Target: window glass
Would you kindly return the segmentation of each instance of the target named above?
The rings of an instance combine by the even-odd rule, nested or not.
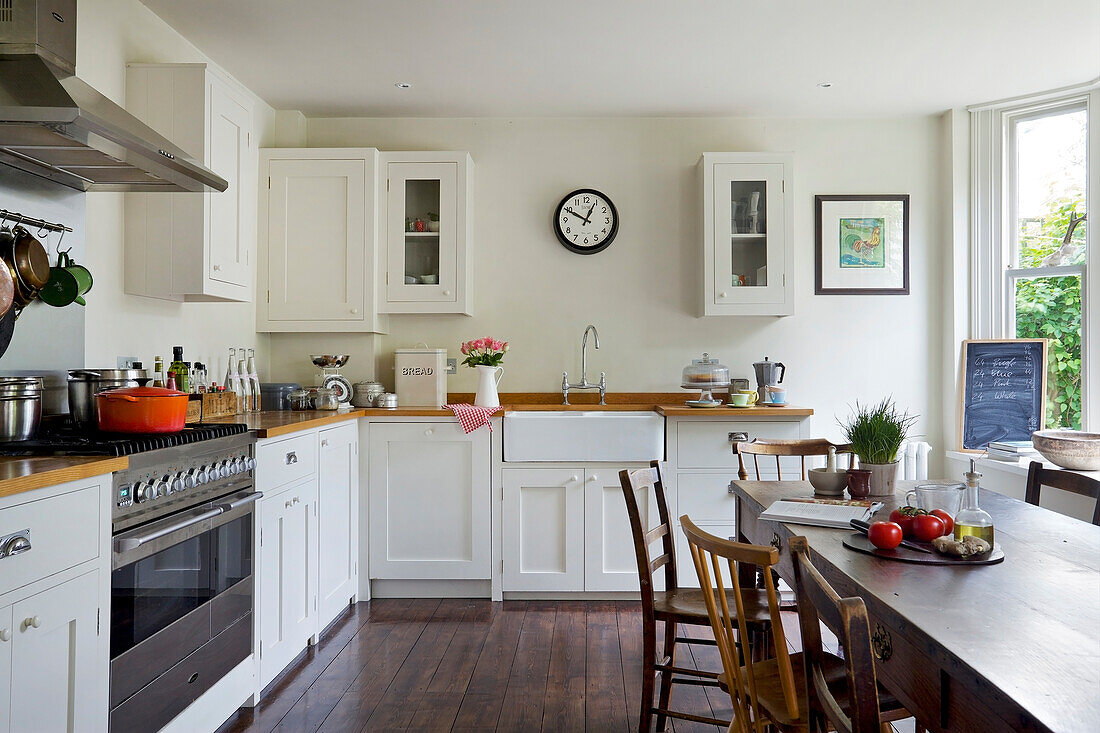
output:
[[[1046,397],[1046,427],[1081,428],[1081,317],[1080,275],[1058,277],[1021,278],[1015,281],[1015,329],[1017,338],[1048,338],[1048,367]]]

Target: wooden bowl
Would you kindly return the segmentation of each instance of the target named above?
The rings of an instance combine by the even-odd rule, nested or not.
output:
[[[1063,468],[1074,470],[1100,470],[1100,433],[1092,433],[1070,430],[1045,430],[1032,433],[1032,438],[1035,449],[1049,461]]]
[[[822,468],[811,468],[806,471],[808,479],[817,494],[831,496],[841,496],[847,486],[847,472],[842,470],[831,473]]]

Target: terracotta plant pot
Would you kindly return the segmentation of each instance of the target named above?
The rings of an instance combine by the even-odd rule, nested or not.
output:
[[[898,466],[898,461],[887,464],[878,464],[866,463],[860,460],[860,467],[870,471],[870,490],[869,495],[873,497],[892,496],[895,492],[896,477]]]

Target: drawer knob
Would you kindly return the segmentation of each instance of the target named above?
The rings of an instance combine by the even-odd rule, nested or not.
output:
[[[292,505],[292,501],[290,500],[286,500],[283,507],[289,509]]]
[[[587,481],[590,482],[596,482],[598,479],[598,475],[594,474],[593,474],[589,476],[588,475]]]
[[[300,501],[299,497],[295,496],[292,501],[294,505],[295,504],[296,505],[300,503]]]
[[[31,617],[26,618],[22,623],[23,629],[25,631],[29,628],[40,628],[41,624],[41,620],[39,616],[36,615]]]
[[[296,452],[292,451],[287,453],[285,459],[286,465],[290,465],[298,463],[298,458]]]
[[[875,658],[881,661],[886,661],[890,659],[892,655],[892,641],[890,633],[880,624],[876,623],[874,632],[871,639],[872,650]]]
[[[328,445],[328,440],[326,439],[322,439],[320,443],[321,447],[327,447]]]
[[[782,550],[782,541],[780,536],[774,531],[771,540],[769,544],[777,550]]]
[[[351,314],[355,315],[359,313],[359,309],[357,308],[351,308],[350,311]]]
[[[434,433],[433,429],[429,428],[424,431],[425,436],[430,436]]]
[[[572,483],[579,481],[579,476],[575,474],[570,477],[569,482]]]
[[[6,628],[2,628],[4,629],[0,629],[0,642],[5,642],[9,641],[11,637],[10,634],[10,630]]]
[[[444,290],[442,294],[445,296],[450,296],[452,293],[452,291],[448,290]]]

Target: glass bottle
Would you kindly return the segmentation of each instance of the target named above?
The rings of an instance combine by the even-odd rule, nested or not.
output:
[[[189,392],[189,377],[188,368],[183,359],[183,346],[175,346],[173,349],[173,360],[169,368],[169,372],[173,374],[175,378],[176,390],[183,392]]]
[[[205,364],[200,362],[195,362],[195,377],[193,386],[197,393],[205,393],[208,391],[207,380],[207,370]]]
[[[154,357],[154,376],[153,387],[163,388],[166,384],[164,369],[163,358],[159,355]]]
[[[966,536],[976,536],[988,542],[992,548],[994,541],[994,529],[992,516],[979,507],[979,479],[983,475],[976,470],[976,459],[971,459],[970,471],[964,474],[967,484],[963,507],[956,516],[954,522],[954,538],[957,542]]]
[[[261,394],[260,383],[255,361],[255,351],[252,347],[247,350],[247,366],[252,396],[252,411],[257,412],[261,411]]]
[[[236,361],[235,357],[236,353],[236,349],[231,347],[229,350],[229,356],[225,378],[223,384],[226,390],[233,391],[239,391],[235,386],[235,381]]]
[[[242,346],[238,351],[239,360],[237,366],[237,372],[238,382],[240,386],[241,404],[240,408],[242,412],[251,412],[253,409],[253,403],[251,385],[248,375],[246,359],[246,349]]]

